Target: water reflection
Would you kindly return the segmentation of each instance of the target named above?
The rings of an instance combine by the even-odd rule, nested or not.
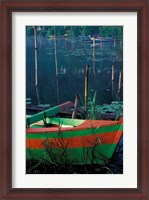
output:
[[[70,101],[74,101],[75,95],[77,94],[81,95],[82,99],[84,98],[84,90],[85,68],[88,63],[90,67],[89,76],[89,90],[94,89],[92,90],[97,91],[97,103],[109,103],[114,100],[118,100],[117,90],[118,86],[119,73],[123,66],[122,49],[122,45],[119,40],[115,41],[108,42],[104,42],[100,43],[94,47],[91,46],[92,42],[83,42],[76,38],[57,38],[56,41],[58,70],[59,86],[59,93],[60,103],[70,100]],[[57,103],[56,77],[55,68],[55,56],[54,42],[53,38],[50,39],[37,36],[38,54],[38,83],[40,98],[41,103],[48,103],[52,105],[56,105]],[[34,70],[35,66],[34,61],[34,40],[32,36],[26,38],[26,96],[32,98],[32,102],[36,104],[37,100],[35,88],[34,83]],[[114,62],[115,76],[113,86],[112,85],[111,76],[112,78],[112,65]],[[120,98],[123,99],[122,90]]]

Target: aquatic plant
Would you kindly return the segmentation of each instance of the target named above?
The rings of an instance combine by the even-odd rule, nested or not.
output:
[[[97,111],[100,115],[101,118],[103,116],[101,115],[108,114],[109,114],[109,117],[111,113],[112,114],[115,116],[115,120],[117,120],[121,117],[123,116],[123,102],[115,102],[117,101],[113,102],[110,104],[105,104],[96,106]]]
[[[94,95],[92,101],[90,101],[88,102],[89,110],[89,119],[93,119],[91,120],[95,119],[93,120],[97,119],[97,115],[95,114],[97,114],[97,110],[96,97],[96,92],[95,90]]]

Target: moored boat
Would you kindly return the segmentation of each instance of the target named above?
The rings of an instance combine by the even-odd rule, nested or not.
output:
[[[90,40],[98,42],[97,46],[98,44],[99,46],[100,42],[113,42],[115,39],[115,41],[120,40],[118,38],[108,37],[104,37],[97,35],[91,35],[93,36],[89,35]]]
[[[48,110],[26,118],[27,125],[26,130],[26,155],[27,159],[39,160],[43,159],[47,160],[52,163],[80,164],[103,164],[107,163],[112,156],[120,139],[122,135],[123,129],[123,123],[122,119],[117,121],[107,120],[82,120],[66,118],[62,118],[52,117],[51,109]],[[53,113],[54,115],[54,108]]]
[[[103,39],[103,37],[102,37],[98,35],[99,36],[94,35],[94,36],[89,35],[90,40],[94,41],[98,41],[99,42],[100,40],[100,43]]]

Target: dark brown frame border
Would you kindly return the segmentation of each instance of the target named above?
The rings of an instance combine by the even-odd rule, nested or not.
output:
[[[36,0],[2,0],[1,3],[1,47],[0,84],[0,107],[1,121],[0,128],[1,132],[0,139],[0,162],[0,182],[1,188],[0,195],[0,199],[74,199],[139,199],[145,200],[149,199],[149,167],[148,163],[149,159],[148,153],[149,149],[148,138],[148,85],[148,59],[149,53],[148,46],[148,37],[149,33],[148,29],[149,25],[148,21],[149,5],[149,0],[85,0],[87,1],[81,0],[72,1],[66,0],[42,0],[44,1]],[[12,171],[11,173],[12,159],[11,153],[12,145],[12,91],[12,62],[11,64],[12,56],[12,36],[11,31],[12,27],[11,20],[11,16],[12,12],[31,12],[29,11],[35,12],[36,11],[43,12],[47,11],[51,12],[56,11],[63,12],[61,11],[81,12],[92,11],[101,12],[105,11],[110,12],[112,11],[117,12],[138,12],[138,38],[137,42],[138,46],[138,73],[137,94],[138,92],[137,100],[138,126],[137,124],[138,132],[138,174],[138,184],[137,189],[95,189],[27,189],[29,188],[21,189],[13,189],[11,184],[12,180]]]

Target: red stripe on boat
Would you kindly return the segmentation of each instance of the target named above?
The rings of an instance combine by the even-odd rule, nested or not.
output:
[[[119,141],[122,134],[122,131],[114,131],[116,132],[111,132],[102,134],[98,134],[94,135],[84,136],[72,138],[60,138],[42,139],[26,139],[26,146],[27,148],[42,149],[46,147],[51,148],[74,148],[89,147],[98,145],[103,144],[110,144],[112,143],[117,144]]]

